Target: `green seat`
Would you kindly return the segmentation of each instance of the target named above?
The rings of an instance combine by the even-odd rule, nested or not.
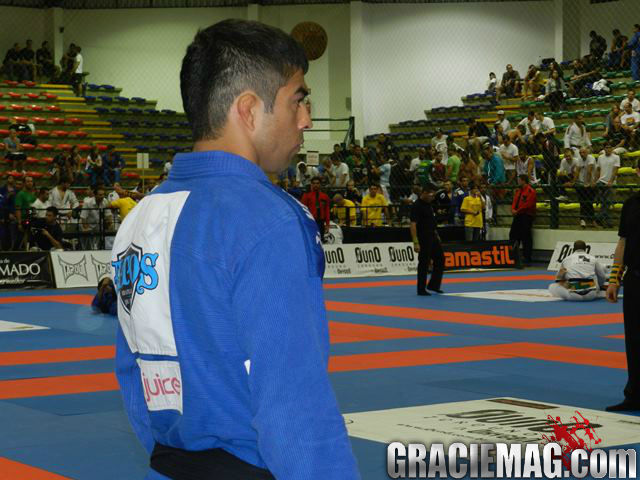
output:
[[[592,139],[592,144],[595,144],[604,142],[606,139],[603,137],[597,137]]]

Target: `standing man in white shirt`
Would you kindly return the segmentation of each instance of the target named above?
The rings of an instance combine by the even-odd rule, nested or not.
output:
[[[603,295],[599,295],[600,289],[606,282],[606,275],[603,266],[597,261],[595,257],[587,253],[587,246],[585,242],[581,240],[576,240],[573,246],[573,253],[564,259],[558,272],[557,273],[555,282],[549,286],[549,291],[552,296],[571,301],[592,301]]]
[[[96,188],[93,192],[93,196],[84,198],[82,210],[80,216],[81,229],[83,233],[92,235],[86,237],[82,237],[81,243],[84,249],[93,250],[97,250],[100,245],[100,235],[101,231],[106,232],[112,230],[113,222],[113,215],[111,209],[108,208],[109,202],[105,197],[105,192],[103,188]]]
[[[331,168],[332,180],[331,187],[336,188],[345,188],[349,180],[349,168],[347,164],[342,161],[342,156],[334,152],[331,156],[331,160],[332,164]]]
[[[625,109],[625,104],[630,103],[633,111],[638,112],[640,111],[640,101],[636,98],[635,97],[635,92],[633,89],[629,89],[627,93],[627,97],[621,101],[620,105],[620,109],[624,111]]]
[[[599,224],[606,228],[610,228],[609,215],[609,210],[613,194],[611,188],[615,183],[617,177],[617,173],[620,166],[620,157],[613,153],[613,147],[610,143],[605,145],[605,153],[598,158],[596,164],[596,186],[598,194],[598,198],[600,205],[600,212],[596,219]]]
[[[582,113],[576,115],[574,121],[570,124],[565,133],[564,140],[564,148],[572,148],[576,152],[583,147],[591,147],[591,142],[590,137],[587,131],[584,122],[584,117]]]
[[[46,218],[46,209],[51,206],[48,199],[49,197],[49,190],[44,187],[39,188],[37,197],[30,209],[32,213],[32,218]]]
[[[77,45],[75,47],[75,56],[73,69],[74,75],[73,73],[72,83],[74,91],[77,97],[81,95],[81,91],[80,86],[82,82],[83,76],[83,57],[81,54],[81,47]]]
[[[628,101],[624,106],[624,112],[620,118],[621,125],[628,137],[630,145],[629,144],[630,149],[635,149],[639,143],[640,137],[639,139],[640,132],[639,128],[640,124],[640,113],[633,111],[632,104]]]
[[[448,162],[448,150],[447,143],[448,135],[444,134],[441,128],[437,128],[435,136],[431,138],[431,144],[434,148],[436,152],[442,153],[442,163],[446,166]]]
[[[510,136],[504,136],[503,144],[499,148],[499,153],[503,160],[504,167],[507,183],[511,184],[515,184],[516,160],[518,159],[519,151],[517,146],[511,142]]]
[[[588,221],[590,226],[595,226],[594,217],[593,201],[595,196],[594,191],[596,163],[594,156],[590,154],[588,149],[584,147],[579,150],[579,155],[577,159],[580,169],[578,177],[578,181],[575,186],[576,192],[578,196],[580,205],[580,224],[582,228],[586,228]]]
[[[415,170],[419,167],[422,162],[427,160],[426,154],[426,150],[423,146],[418,149],[418,157],[413,158],[411,161],[410,166],[409,168],[410,172],[415,172]]]

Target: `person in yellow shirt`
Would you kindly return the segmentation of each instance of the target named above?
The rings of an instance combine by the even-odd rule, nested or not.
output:
[[[382,212],[384,208],[385,221],[389,218],[388,203],[386,199],[380,192],[381,188],[376,183],[369,186],[369,193],[363,197],[362,204],[362,226],[382,226]]]
[[[333,216],[337,218],[340,226],[346,225],[350,226],[354,226],[357,224],[356,217],[356,205],[352,201],[345,199],[340,193],[333,196],[333,205],[332,212]]]
[[[465,237],[466,241],[478,241],[481,239],[481,235],[483,224],[483,212],[486,204],[480,194],[479,188],[475,185],[471,187],[469,195],[463,199],[460,211],[465,214],[464,227],[465,225]]]
[[[119,210],[120,220],[122,221],[137,204],[135,200],[129,196],[125,196],[111,202],[108,206],[108,208],[116,208]]]

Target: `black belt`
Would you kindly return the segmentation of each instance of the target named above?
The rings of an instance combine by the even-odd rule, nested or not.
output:
[[[156,443],[151,455],[150,466],[153,470],[174,480],[275,480],[274,476],[267,470],[252,465],[242,460],[220,448],[200,451],[188,451]]]

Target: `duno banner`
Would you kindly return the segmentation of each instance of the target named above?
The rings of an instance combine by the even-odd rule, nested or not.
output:
[[[600,264],[608,271],[611,267],[613,261],[616,243],[587,243],[587,253],[593,255]],[[563,260],[573,253],[573,241],[566,241],[568,242],[558,241],[556,245],[548,266],[548,270],[558,271]]]
[[[0,252],[0,288],[44,288],[53,286],[53,280],[48,252]]]
[[[414,252],[412,243],[384,243],[380,244],[358,244],[324,245],[325,259],[325,278],[341,278],[371,276],[400,275],[411,275],[417,273],[418,253]],[[445,270],[518,268],[512,246],[507,242],[479,242],[466,244],[444,244]]]
[[[69,251],[51,252],[51,260],[57,288],[65,288],[96,287],[99,279],[105,274],[111,274],[111,264],[110,251],[104,250],[98,251]]]

